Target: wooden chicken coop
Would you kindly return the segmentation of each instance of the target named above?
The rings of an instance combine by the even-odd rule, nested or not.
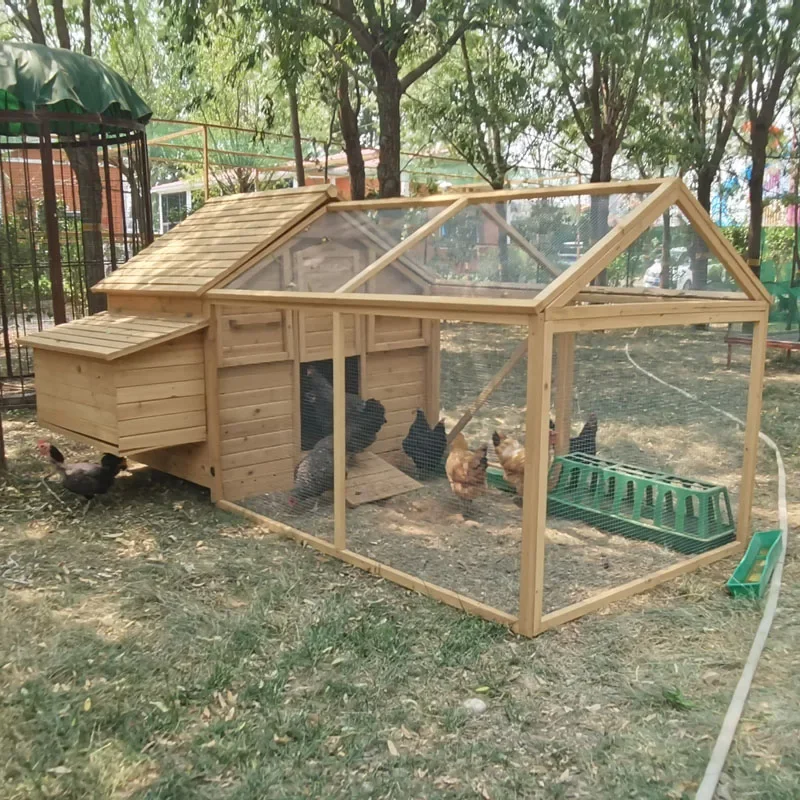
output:
[[[339,201],[332,187],[318,186],[214,199],[94,288],[108,295],[108,312],[28,336],[24,342],[34,348],[39,421],[52,430],[208,487],[215,502],[346,562],[530,636],[743,549],[750,536],[769,296],[680,180],[666,179],[383,200]],[[729,442],[731,468],[717,480],[712,471],[721,462],[713,420],[694,464],[683,460],[690,447],[637,439],[635,414],[624,417],[613,391],[631,392],[637,353],[661,352],[657,365],[680,359],[706,379],[717,363],[715,324],[745,323],[753,327],[751,363],[740,379],[747,424],[741,438]],[[450,440],[459,431],[493,463],[492,432],[501,426],[525,443],[525,468],[520,501],[488,485],[469,524],[452,511],[446,476],[422,480],[402,450],[417,408],[432,422],[446,420]],[[704,259],[716,283],[696,292],[631,286],[634,266],[664,241],[663,219],[672,214],[672,238],[681,237]],[[311,511],[294,511],[286,501],[296,483],[295,467],[321,439],[312,432],[314,391],[307,379],[313,371],[332,388],[332,492],[319,492]],[[368,451],[351,457],[345,420],[348,395],[379,401],[386,418]],[[584,397],[604,402],[598,452],[571,454]],[[498,541],[513,589],[497,603],[489,602],[493,575],[480,573]],[[582,563],[590,584],[547,604],[549,585],[562,594],[570,568],[565,536],[574,553],[587,541]],[[486,555],[464,567],[446,548],[479,546]],[[676,397],[656,404],[670,421]],[[602,273],[627,286],[592,285]],[[689,340],[699,324],[710,325],[691,350]],[[572,527],[565,533],[556,521],[572,513]],[[602,549],[606,571],[591,561]],[[549,420],[557,433],[551,453]],[[408,560],[420,546],[429,554]]]

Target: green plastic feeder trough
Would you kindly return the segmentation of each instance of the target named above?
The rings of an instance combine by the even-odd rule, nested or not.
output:
[[[487,484],[492,487],[511,494],[516,494],[516,489],[505,480],[503,471],[501,467],[489,466],[486,473],[487,479]]]
[[[559,470],[558,479],[548,498],[548,514],[586,522],[604,531],[633,538],[649,540],[686,554],[701,553],[732,541],[735,537],[732,512],[727,489],[707,482],[643,469],[583,454],[575,454],[556,457],[551,468],[551,477]]]
[[[746,552],[727,584],[728,591],[734,596],[759,598],[763,596],[780,555],[782,548],[782,537],[780,529],[770,531],[756,532],[751,539]]]

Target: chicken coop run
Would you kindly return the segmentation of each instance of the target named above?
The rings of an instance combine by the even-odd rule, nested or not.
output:
[[[530,636],[742,550],[750,537],[769,296],[681,181],[668,179],[381,200],[339,201],[332,187],[320,186],[214,199],[93,289],[108,294],[108,312],[26,338],[35,351],[40,422],[57,431],[208,487],[215,503],[362,569]],[[667,277],[672,246],[689,251],[702,290],[647,289],[634,284],[654,258],[662,258]],[[749,326],[753,344],[727,369],[725,327],[734,322]],[[743,431],[717,414],[721,399],[747,421]]]

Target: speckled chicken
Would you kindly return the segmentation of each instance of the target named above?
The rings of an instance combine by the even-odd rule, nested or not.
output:
[[[296,507],[305,501],[320,496],[326,491],[334,489],[334,452],[333,433],[320,440],[297,466],[294,475],[294,486],[289,495],[289,505]],[[378,432],[386,421],[384,406],[378,401],[372,398],[363,402],[362,408],[353,412],[348,419],[346,438],[346,451],[349,465],[357,453],[361,452],[374,443]]]

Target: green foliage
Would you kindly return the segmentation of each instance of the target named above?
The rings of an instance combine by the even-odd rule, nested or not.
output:
[[[506,19],[497,19],[495,27],[466,34],[455,49],[420,85],[409,108],[409,120],[417,127],[434,131],[430,137],[446,143],[472,166],[493,188],[502,188],[509,171],[526,159],[535,143],[537,134],[544,130],[551,105],[549,93],[543,92],[539,78],[546,65],[546,54],[539,52],[522,54],[514,45],[516,37]]]

